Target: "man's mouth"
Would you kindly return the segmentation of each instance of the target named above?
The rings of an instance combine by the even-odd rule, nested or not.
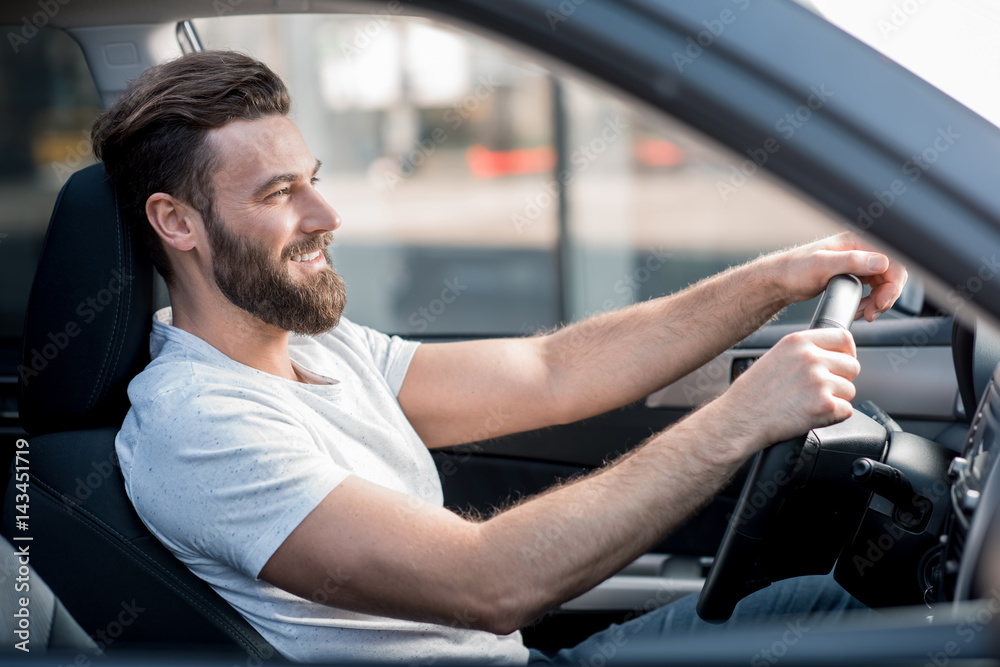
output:
[[[291,261],[298,262],[307,262],[312,261],[318,258],[321,254],[322,250],[318,250],[308,253],[292,255]]]

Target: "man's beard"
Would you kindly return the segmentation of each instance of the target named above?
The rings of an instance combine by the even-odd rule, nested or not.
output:
[[[212,245],[214,278],[219,289],[233,304],[266,323],[285,331],[308,335],[324,333],[337,326],[346,303],[346,289],[342,279],[333,268],[327,247],[334,240],[331,232],[285,247],[279,260],[275,260],[270,249],[231,232],[222,220],[213,216],[206,226]],[[301,285],[293,281],[288,270],[288,263],[293,255],[309,253],[320,249],[327,265]]]

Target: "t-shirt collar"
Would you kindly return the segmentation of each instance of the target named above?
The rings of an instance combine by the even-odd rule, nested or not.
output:
[[[216,348],[196,335],[172,325],[172,308],[168,306],[157,310],[153,316],[152,331],[150,337],[150,350],[151,358],[155,359],[162,351],[168,340],[194,349],[217,362],[242,371],[249,367],[232,359]],[[339,384],[338,380],[316,372],[303,366],[293,358],[292,362],[302,374],[318,385],[332,385]],[[283,379],[276,376],[272,376],[278,379]]]

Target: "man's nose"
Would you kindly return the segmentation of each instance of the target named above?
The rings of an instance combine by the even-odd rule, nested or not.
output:
[[[342,222],[340,215],[336,211],[317,190],[312,189],[303,217],[302,226],[302,232],[311,233],[333,231],[339,228]]]

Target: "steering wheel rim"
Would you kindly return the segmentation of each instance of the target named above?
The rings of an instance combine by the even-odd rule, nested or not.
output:
[[[771,584],[772,580],[758,563],[764,539],[788,493],[808,481],[818,448],[816,441],[810,439],[808,433],[770,446],[756,455],[699,598],[696,611],[702,619],[711,622],[723,622],[729,619],[737,603],[748,595]],[[859,279],[852,275],[838,275],[831,279],[814,315],[810,328],[841,328],[849,330],[863,294],[863,287]]]

